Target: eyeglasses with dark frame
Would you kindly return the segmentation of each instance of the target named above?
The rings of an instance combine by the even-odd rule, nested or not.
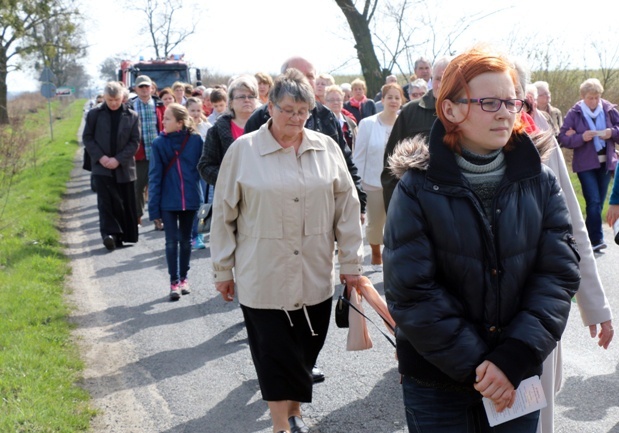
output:
[[[504,104],[507,110],[511,113],[519,113],[522,109],[524,105],[524,100],[518,99],[511,99],[489,98],[474,98],[470,99],[462,98],[453,102],[467,104],[472,103],[478,103],[483,111],[488,112],[496,112],[500,110],[502,104]]]
[[[257,97],[253,95],[239,95],[233,97],[233,100],[252,100],[257,99]]]
[[[292,110],[286,109],[281,108],[278,104],[274,104],[274,105],[280,112],[286,116],[291,119],[295,116],[299,117],[301,119],[307,119],[309,116],[309,110],[301,110],[297,112]]]

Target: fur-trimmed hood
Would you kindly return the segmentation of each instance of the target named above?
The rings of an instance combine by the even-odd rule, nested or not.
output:
[[[415,137],[404,139],[397,144],[392,155],[389,156],[387,162],[392,174],[399,179],[410,169],[415,169],[423,171],[427,170],[430,159],[430,154],[428,146],[428,137],[418,133]],[[552,152],[557,148],[556,140],[551,130],[547,131],[538,131],[534,132],[529,136],[535,145],[543,162],[547,160]]]

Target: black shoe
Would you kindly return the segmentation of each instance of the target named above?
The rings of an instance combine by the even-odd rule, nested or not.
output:
[[[297,416],[292,416],[288,418],[288,419],[291,429],[291,433],[309,433],[310,430],[301,418]]]
[[[321,369],[317,368],[319,367],[314,366],[312,370],[312,375],[313,383],[317,383],[322,382],[325,380],[325,376]]]
[[[107,250],[112,251],[116,248],[116,240],[114,236],[112,235],[108,235],[103,238],[103,243]]]

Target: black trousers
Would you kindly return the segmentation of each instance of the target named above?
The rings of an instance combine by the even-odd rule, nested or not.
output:
[[[93,175],[92,177],[96,192],[99,217],[100,232],[102,237],[109,235],[115,235],[119,241],[134,243],[138,241],[138,230],[135,189],[134,182],[118,183],[114,177],[98,175]]]

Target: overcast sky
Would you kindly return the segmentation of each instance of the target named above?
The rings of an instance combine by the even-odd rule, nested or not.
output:
[[[352,37],[342,12],[333,0],[266,0],[258,1],[236,0],[201,0],[198,7],[189,12],[200,19],[198,32],[179,50],[191,64],[216,73],[229,74],[264,72],[276,74],[283,60],[293,55],[302,55],[313,61],[319,72],[344,73],[354,74],[360,72]],[[501,41],[513,36],[521,38],[534,33],[544,44],[551,36],[557,39],[557,50],[569,50],[577,67],[585,63],[594,68],[595,51],[589,47],[591,38],[607,41],[607,49],[610,54],[615,52],[619,43],[619,26],[609,27],[617,21],[606,14],[618,8],[613,0],[599,0],[587,6],[580,2],[571,7],[564,3],[546,0],[435,0],[427,2],[426,14],[421,12],[422,6],[410,11],[405,18],[412,22],[427,14],[444,23],[435,33],[440,38],[446,36],[463,17],[504,8],[505,10],[475,24],[458,40],[457,49],[463,49],[478,41]],[[147,59],[153,57],[146,38],[138,35],[140,14],[125,10],[123,0],[81,0],[81,11],[86,17],[86,31],[89,53],[86,63],[88,72],[98,80],[98,66],[106,57],[124,54],[126,58],[137,60],[141,54]],[[26,73],[12,72],[9,76],[9,91],[40,89],[40,84]],[[412,55],[432,57],[432,52],[419,52]],[[391,26],[387,25],[379,31],[388,36]],[[511,53],[525,57],[523,53]]]

